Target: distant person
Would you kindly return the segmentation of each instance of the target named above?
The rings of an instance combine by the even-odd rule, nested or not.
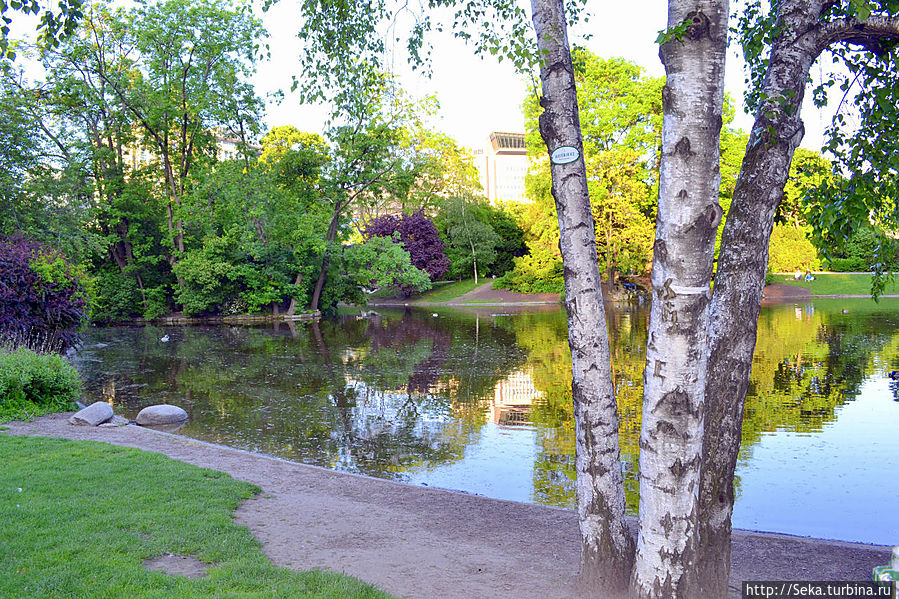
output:
[[[813,277],[809,270],[806,270],[805,278],[805,281],[811,281],[815,280],[815,279],[814,275]]]
[[[799,280],[802,278],[802,274],[800,269],[797,269],[795,273],[794,274],[794,280],[798,281]]]

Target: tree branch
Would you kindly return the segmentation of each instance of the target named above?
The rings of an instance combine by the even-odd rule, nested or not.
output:
[[[871,16],[866,21],[861,21],[853,17],[820,24],[816,35],[816,49],[818,54],[834,43],[843,42],[860,46],[867,50],[879,55],[889,51],[899,40],[899,17]]]

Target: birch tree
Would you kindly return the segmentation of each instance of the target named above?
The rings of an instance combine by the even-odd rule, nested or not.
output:
[[[659,200],[652,274],[653,294],[644,378],[644,397],[641,435],[639,532],[633,586],[636,597],[699,597],[693,566],[696,562],[700,465],[702,460],[703,406],[707,356],[704,352],[715,236],[722,214],[718,201],[720,174],[718,165],[720,131],[722,123],[724,68],[727,39],[728,6],[726,0],[669,0],[668,30],[663,36],[660,54],[668,78],[662,92],[663,118]]]
[[[582,543],[580,566],[580,584],[603,595],[618,595],[624,592],[633,563],[633,540],[624,520],[625,501],[618,436],[618,413],[611,373],[611,364],[592,214],[589,201],[576,89],[562,0],[532,0],[533,21],[538,40],[543,111],[539,121],[541,135],[552,157],[552,191],[558,216],[565,285],[565,305],[568,315],[576,441],[576,494]],[[559,148],[566,148],[574,160],[559,158]]]
[[[895,122],[897,79],[895,44],[899,41],[899,6],[892,2],[866,1],[783,0],[767,11],[759,2],[750,2],[740,21],[741,42],[751,67],[756,116],[724,229],[712,303],[706,353],[709,357],[705,395],[704,459],[701,484],[699,568],[705,597],[726,597],[730,564],[731,518],[734,500],[733,477],[740,441],[743,410],[756,339],[758,317],[767,262],[767,250],[777,206],[781,201],[792,157],[805,132],[800,113],[811,67],[825,50],[857,66],[849,75],[862,83],[860,95],[870,128],[861,128],[845,145],[846,155],[857,157],[854,186],[836,190],[831,209],[818,217],[817,227],[839,231],[840,223],[887,211],[886,205],[895,203],[896,193],[860,194],[866,177],[895,184],[895,166],[890,176],[887,147],[894,143],[889,135],[878,135],[883,127]],[[839,126],[845,121],[837,115],[831,138],[847,140]],[[878,206],[859,206],[861,196],[878,202]],[[821,105],[826,96],[816,89],[816,100]],[[881,151],[874,151],[875,140]]]

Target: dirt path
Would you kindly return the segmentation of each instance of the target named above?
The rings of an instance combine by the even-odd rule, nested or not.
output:
[[[499,304],[560,304],[560,297],[558,293],[547,293],[527,294],[515,292],[504,289],[493,289],[493,281],[481,285],[470,291],[445,303],[446,305]]]
[[[44,417],[30,423],[9,423],[7,434],[48,436],[102,441],[157,452],[188,463],[223,471],[238,479],[256,484],[264,491],[238,509],[235,520],[252,531],[274,563],[299,570],[320,568],[348,573],[401,597],[461,599],[554,599],[579,598],[572,586],[580,553],[576,512],[415,486],[325,470],[133,426],[117,428],[74,427],[67,423],[68,413]],[[741,580],[870,580],[872,567],[889,562],[888,548],[739,531],[735,534],[731,597],[737,597]]]

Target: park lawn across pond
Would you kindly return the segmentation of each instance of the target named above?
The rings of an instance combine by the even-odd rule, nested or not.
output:
[[[87,599],[214,598],[256,599],[287,598],[390,598],[372,586],[342,575],[319,571],[299,572],[272,566],[247,528],[234,524],[233,513],[241,501],[259,492],[258,488],[219,472],[178,462],[154,453],[91,442],[0,435],[0,455],[4,456],[0,477],[0,597],[83,598]],[[209,566],[204,577],[194,578],[146,570],[142,561],[170,554],[195,557]]]
[[[871,292],[872,275],[868,273],[822,273],[814,275],[814,281],[796,280],[792,274],[775,274],[772,283],[780,283],[808,289],[814,295],[832,295],[869,296]],[[895,279],[888,283],[883,293],[885,295],[899,295],[899,280]]]
[[[477,285],[473,279],[446,283],[435,284],[434,288],[417,297],[413,298],[415,302],[434,303],[445,302],[456,298],[477,288],[479,286],[491,280],[489,279],[480,279]]]

